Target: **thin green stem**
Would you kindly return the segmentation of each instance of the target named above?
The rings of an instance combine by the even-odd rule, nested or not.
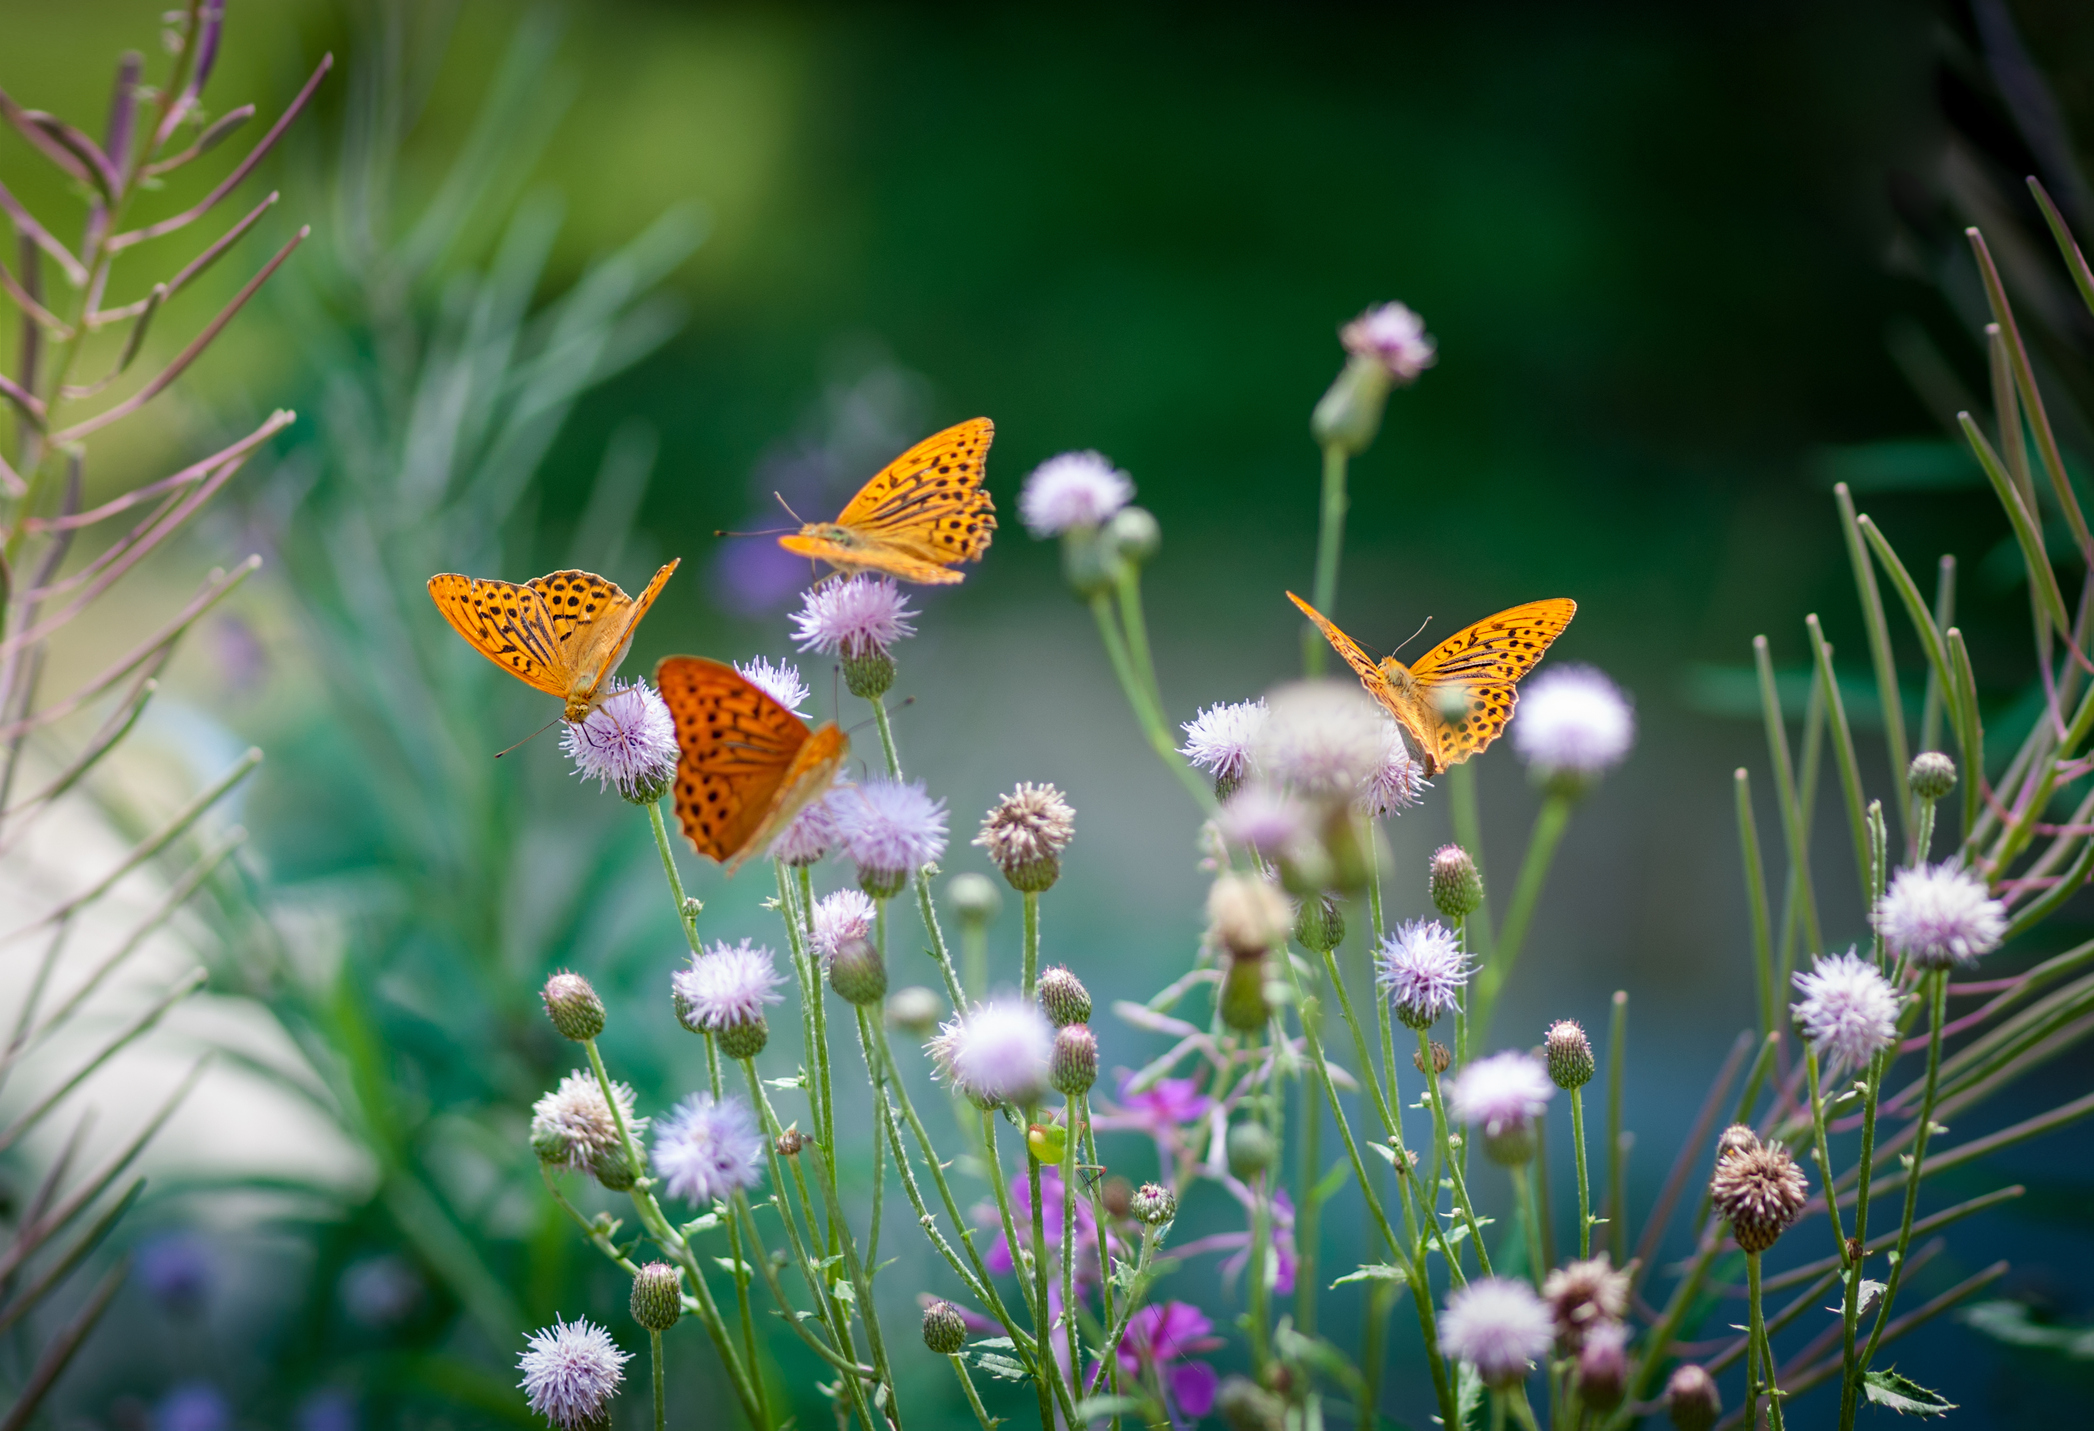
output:
[[[1534,1188],[1534,1178],[1528,1166],[1520,1163],[1509,1168],[1524,1227],[1530,1279],[1538,1289],[1548,1269],[1542,1248],[1539,1207]]]
[[[1218,806],[1210,786],[1179,754],[1169,734],[1161,710],[1152,704],[1126,648],[1125,637],[1114,615],[1110,593],[1102,589],[1092,596],[1089,603],[1114,672],[1146,738],[1161,760],[1186,787],[1203,810],[1211,812]]]
[[[1861,1382],[1856,1353],[1862,1271],[1866,1259],[1876,1124],[1882,1084],[1888,1072],[1889,1054],[1879,1053],[1871,1062],[1864,1092],[1862,1137],[1857,1160],[1857,1187],[1855,1211],[1855,1246],[1861,1253],[1848,1259],[1842,1309],[1843,1380],[1840,1431],[1852,1431]]]
[[[1498,996],[1520,954],[1555,854],[1568,823],[1572,802],[1571,796],[1554,790],[1546,794],[1536,817],[1508,911],[1489,962],[1479,971],[1476,1005],[1471,1015],[1472,1035],[1481,1046],[1487,1038],[1489,1022]]]
[[[1573,1129],[1575,1164],[1578,1193],[1580,1259],[1591,1258],[1591,1233],[1593,1222],[1590,1210],[1590,1197],[1584,1119],[1582,1107],[1582,1088],[1571,1088],[1570,1093],[1571,1118]]]
[[[1608,1041],[1609,1080],[1606,1130],[1608,1239],[1614,1266],[1626,1266],[1628,1243],[1625,1191],[1625,1149],[1623,1139],[1623,1090],[1625,1078],[1625,1045],[1628,996],[1624,990],[1613,994]]]
[[[1426,1030],[1417,1030],[1419,1059],[1425,1071],[1437,1145],[1449,1175],[1456,1204],[1467,1228],[1482,1274],[1487,1277],[1493,1274],[1478,1220],[1470,1203],[1460,1162],[1455,1156],[1439,1078]],[[1459,1264],[1450,1257],[1450,1270],[1459,1275]]]
[[[1097,1235],[1096,1242],[1100,1276],[1101,1314],[1103,1325],[1110,1328],[1115,1322],[1113,1271],[1107,1230],[1111,1225],[1104,1204],[1099,1181],[1095,1178],[1088,1184]],[[1087,1096],[1078,1098],[1077,1105],[1085,1162],[1093,1167],[1100,1166]],[[1121,1369],[1113,1348],[1108,1346],[1102,1354],[1111,1394],[1119,1395]],[[1117,1411],[1112,1418],[1113,1431],[1119,1431],[1121,1419]],[[1071,1140],[1074,1144],[1076,1135],[1072,1132]]]
[[[650,1328],[648,1332],[650,1348],[652,1377],[652,1389],[655,1431],[666,1431],[665,1372],[660,1331]]]
[[[1900,1232],[1892,1257],[1893,1265],[1879,1305],[1878,1314],[1868,1342],[1854,1371],[1857,1377],[1866,1372],[1880,1344],[1906,1267],[1919,1189],[1932,1128],[1939,1083],[1940,1055],[1947,1004],[1947,971],[1934,970],[1925,975],[1930,1013],[1930,1027],[1926,1081],[1907,1176]]]
[[[675,862],[667,830],[658,801],[645,807],[668,884],[672,893],[676,914],[690,951],[696,954],[701,948],[695,926],[696,912],[690,908]]]
[[[1314,606],[1326,614],[1334,609],[1338,586],[1345,520],[1348,506],[1347,485],[1348,456],[1343,446],[1332,442],[1323,447],[1322,480],[1317,553],[1313,584]],[[1313,626],[1303,627],[1304,673],[1311,678],[1322,675],[1327,644]]]
[[[1150,647],[1140,587],[1140,565],[1137,561],[1122,559],[1116,586],[1121,617],[1133,672],[1143,683],[1151,710],[1161,719],[1165,709]]]
[[[1052,1331],[1046,1312],[1044,1277],[1034,1278],[1029,1263],[1042,1263],[1041,1256],[1030,1256],[1018,1233],[998,1151],[994,1111],[981,1111],[982,1142],[987,1154],[988,1169],[1004,1234],[1018,1280],[1027,1297],[1037,1353],[1033,1372],[1043,1431],[1053,1426],[1054,1394],[1050,1387],[1058,1389],[1062,1383],[1052,1355]],[[1031,1187],[1035,1211],[1040,1203],[1035,1162]]]
[[[1465,762],[1446,770],[1449,804],[1456,842],[1468,853],[1476,868],[1483,892],[1477,908],[1463,920],[1465,946],[1481,968],[1491,965],[1494,942],[1490,912],[1490,882],[1487,876],[1481,830],[1475,763]]]
[[[972,1381],[963,1354],[951,1354],[949,1358],[970,1407],[983,1431],[997,1431],[1000,1421],[989,1416]]]

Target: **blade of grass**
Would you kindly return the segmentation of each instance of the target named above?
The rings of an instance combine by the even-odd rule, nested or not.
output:
[[[1779,806],[1783,817],[1784,841],[1789,860],[1789,877],[1804,923],[1807,941],[1812,949],[1822,949],[1815,899],[1807,855],[1807,836],[1776,685],[1767,638],[1763,635],[1754,637],[1754,658],[1759,681],[1763,716]]]
[[[2018,496],[2012,478],[1974,420],[1965,412],[1957,414],[1959,423],[2008,516],[2042,606],[2061,635],[2071,632],[2072,622],[2046,554],[2038,525]]]
[[[1828,716],[1833,736],[1833,746],[1843,794],[1847,805],[1857,864],[1857,876],[1864,903],[1869,901],[1868,885],[1870,864],[1867,818],[1857,759],[1832,664],[1833,648],[1825,639],[1818,617],[1814,613],[1805,617],[1820,677],[1826,690]]]
[[[1944,703],[1945,669],[1936,667],[1930,659],[1930,670],[1923,705],[1920,746],[1924,750],[1937,749]],[[1933,625],[1937,635],[1954,621],[1956,561],[1952,554],[1944,554],[1938,559],[1936,592],[1933,607]]]
[[[1910,757],[1897,671],[1880,590],[1847,483],[1838,483],[1833,489],[1862,610],[1882,708],[1901,838],[1909,844],[1912,839],[1912,814],[1908,780]]]
[[[1772,936],[1763,863],[1752,806],[1748,770],[1740,766],[1734,773],[1734,786],[1741,855],[1753,935],[1755,965],[1760,1003],[1760,1031],[1763,1036],[1772,1029],[1778,999],[1774,983]]]
[[[2026,182],[2043,213],[2077,289],[2090,311],[2094,313],[2094,276],[2082,251],[2060,212],[2037,177],[2030,175]]]

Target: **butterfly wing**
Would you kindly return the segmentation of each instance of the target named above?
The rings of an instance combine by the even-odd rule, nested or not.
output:
[[[1444,640],[1408,668],[1429,707],[1441,720],[1435,753],[1441,766],[1460,764],[1493,744],[1512,717],[1517,698],[1516,683],[1534,667],[1576,614],[1576,603],[1565,597],[1521,604],[1484,619]],[[1457,694],[1464,703],[1458,720],[1446,720],[1441,709],[1455,705]]]
[[[766,843],[798,809],[827,788],[848,749],[843,733],[831,724],[812,737],[802,721],[727,665],[701,658],[669,656],[656,667],[656,684],[674,718],[680,752],[675,787],[675,809],[683,831],[696,851],[731,868]]]
[[[480,653],[536,689],[563,698],[569,695],[575,679],[570,649],[561,636],[551,606],[535,587],[444,572],[429,579],[428,589],[438,609],[450,625]]]
[[[1357,673],[1363,686],[1403,728],[1432,774],[1437,748],[1437,740],[1432,714],[1421,706],[1414,690],[1392,681],[1386,671],[1366,651],[1319,612],[1290,591],[1287,596],[1318,628],[1329,643]]]
[[[680,563],[676,559],[660,568],[637,599],[629,596],[613,582],[587,571],[561,570],[535,579],[527,584],[542,595],[552,613],[555,633],[567,652],[574,686],[567,694],[583,703],[592,701],[602,683],[615,673],[629,648],[635,629]]]
[[[983,485],[987,453],[995,435],[992,420],[977,418],[953,426],[918,443],[879,471],[850,501],[833,524],[814,524],[780,541],[787,550],[829,561],[845,570],[878,570],[913,582],[952,583],[963,576],[948,569],[956,563],[978,561],[987,550],[996,527],[993,502]]]

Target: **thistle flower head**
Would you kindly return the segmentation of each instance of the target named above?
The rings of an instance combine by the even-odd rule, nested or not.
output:
[[[946,1301],[934,1300],[925,1305],[922,1323],[923,1340],[928,1350],[941,1355],[956,1355],[964,1349],[968,1332],[966,1322],[959,1309]]]
[[[759,656],[748,662],[733,662],[733,667],[741,676],[795,716],[805,717],[804,705],[810,697],[810,692],[797,667],[782,661],[775,664],[765,657]]]
[[[1091,1015],[1093,1005],[1089,992],[1080,979],[1066,967],[1057,965],[1041,971],[1036,984],[1036,992],[1043,1010],[1057,1028],[1087,1022]]]
[[[1555,1333],[1549,1309],[1526,1282],[1492,1277],[1477,1279],[1451,1293],[1439,1323],[1442,1348],[1448,1355],[1471,1364],[1486,1385],[1500,1389],[1522,1382],[1535,1362],[1546,1356]]]
[[[769,853],[774,858],[790,866],[805,867],[819,862],[840,840],[832,804],[833,791],[811,800],[798,811],[772,843]]]
[[[1630,1279],[1628,1271],[1612,1268],[1608,1253],[1602,1252],[1595,1258],[1573,1261],[1548,1273],[1541,1293],[1552,1310],[1559,1349],[1566,1355],[1576,1354],[1590,1331],[1605,1324],[1618,1323],[1626,1315]]]
[[[1901,1000],[1895,989],[1875,966],[1851,950],[1846,954],[1815,959],[1811,971],[1794,974],[1793,982],[1801,998],[1790,1007],[1795,1020],[1828,1068],[1828,1074],[1860,1068],[1895,1040]]]
[[[1072,530],[1097,529],[1130,501],[1135,491],[1131,479],[1095,450],[1063,453],[1040,464],[1027,479],[1019,497],[1020,516],[1036,537],[1056,536]]]
[[[1193,720],[1180,725],[1187,737],[1179,752],[1194,766],[1208,773],[1215,781],[1218,795],[1226,795],[1251,774],[1253,748],[1269,713],[1265,701],[1257,700],[1209,706],[1199,712]]]
[[[917,613],[907,605],[907,598],[893,579],[860,574],[841,581],[827,581],[805,591],[801,609],[791,617],[798,649],[857,659],[888,655],[894,643],[915,633],[911,620]]]
[[[694,1205],[703,1205],[757,1185],[767,1143],[749,1106],[734,1094],[718,1099],[700,1092],[689,1097],[659,1125],[652,1151],[652,1164],[670,1194]]]
[[[634,1278],[629,1297],[629,1309],[635,1321],[648,1330],[656,1332],[667,1331],[676,1325],[682,1315],[681,1270],[669,1264],[657,1261],[643,1265]]]
[[[1291,683],[1275,690],[1267,700],[1268,714],[1252,746],[1253,763],[1260,771],[1309,799],[1351,799],[1383,765],[1385,716],[1355,683],[1322,680]]]
[[[573,762],[580,779],[598,779],[600,789],[615,787],[622,796],[635,803],[650,804],[659,799],[673,781],[679,753],[673,718],[661,696],[642,681],[627,685],[614,682],[612,691],[580,721],[564,724],[562,750]]]
[[[1223,838],[1271,862],[1314,842],[1313,811],[1305,802],[1283,789],[1254,778],[1240,784],[1226,799],[1214,822]]]
[[[1382,721],[1382,752],[1380,762],[1365,780],[1355,800],[1356,808],[1371,818],[1383,818],[1396,815],[1418,804],[1426,784],[1422,767],[1414,758],[1400,730],[1392,720]]]
[[[1217,879],[1208,894],[1207,909],[1211,936],[1236,959],[1252,959],[1286,938],[1292,924],[1293,912],[1285,896],[1270,881],[1255,875],[1226,872]]]
[[[1402,303],[1392,302],[1371,307],[1343,327],[1340,340],[1349,354],[1378,362],[1396,384],[1409,384],[1436,361],[1436,344],[1425,331],[1422,318]]]
[[[1620,1321],[1597,1323],[1586,1334],[1578,1357],[1576,1384],[1581,1399],[1597,1411],[1609,1411],[1619,1404],[1626,1391],[1628,1369],[1626,1353],[1627,1329]]]
[[[1448,919],[1463,919],[1481,906],[1484,892],[1482,878],[1473,858],[1459,844],[1447,844],[1436,850],[1429,864],[1428,890],[1435,907]]]
[[[1806,1178],[1785,1147],[1778,1144],[1762,1144],[1719,1158],[1709,1189],[1716,1210],[1730,1222],[1735,1240],[1746,1253],[1759,1253],[1772,1246],[1803,1211],[1808,1192]]]
[[[887,991],[887,975],[883,959],[877,947],[871,942],[861,937],[848,939],[840,943],[828,961],[827,972],[832,989],[847,1002],[861,1006],[874,1004],[883,999]]]
[[[1051,887],[1058,877],[1060,856],[1073,837],[1074,810],[1055,785],[1021,782],[989,811],[973,844],[984,849],[1014,888],[1035,894]]]
[[[1177,1215],[1178,1203],[1175,1193],[1167,1186],[1157,1183],[1145,1183],[1133,1193],[1129,1208],[1137,1220],[1149,1226],[1171,1222]]]
[[[1672,1372],[1664,1399],[1670,1420],[1679,1431],[1710,1431],[1721,1414],[1722,1403],[1715,1381],[1702,1366],[1683,1362]]]
[[[1596,1070],[1596,1062],[1590,1041],[1581,1025],[1572,1020],[1560,1020],[1550,1026],[1545,1036],[1545,1061],[1550,1078],[1558,1087],[1568,1090],[1580,1088],[1592,1078]]]
[[[679,1019],[693,1032],[719,1032],[763,1019],[763,1005],[782,1001],[776,990],[785,977],[776,969],[772,952],[743,939],[737,946],[718,941],[703,953],[692,953],[689,966],[672,974],[672,988]]]
[[[1054,1038],[1050,1074],[1051,1085],[1058,1091],[1070,1097],[1086,1095],[1096,1080],[1099,1058],[1096,1037],[1086,1024],[1072,1023],[1057,1029]]]
[[[1913,793],[1921,799],[1932,802],[1944,798],[1954,789],[1957,779],[1957,768],[1952,758],[1939,751],[1923,751],[1913,758],[1908,769],[1908,780]]]
[[[1876,903],[1870,919],[1893,953],[1905,957],[1917,968],[1935,970],[1967,964],[1997,948],[2006,936],[2007,920],[2003,903],[1989,896],[1985,882],[1969,872],[1946,862],[1936,865],[1898,870],[1885,894]]]
[[[897,892],[910,874],[943,856],[947,837],[947,816],[945,802],[931,798],[922,782],[906,783],[880,778],[837,793],[831,801],[841,841],[858,868],[861,882],[877,895]]]
[[[844,889],[823,897],[814,904],[811,913],[811,950],[824,964],[846,940],[870,938],[876,924],[876,908],[871,898],[858,889]]]
[[[1511,728],[1515,751],[1542,780],[1569,782],[1572,787],[1594,780],[1624,759],[1635,741],[1634,711],[1623,693],[1607,676],[1592,666],[1559,666],[1537,677],[1524,692]]]
[[[1054,1050],[1054,1030],[1034,1002],[1006,995],[993,997],[947,1022],[927,1046],[938,1075],[984,1109],[1002,1104],[1025,1106],[1036,1102],[1047,1087]]]
[[[1545,1113],[1546,1104],[1556,1090],[1541,1061],[1522,1051],[1506,1051],[1467,1065],[1446,1090],[1449,1109],[1458,1120],[1484,1132],[1486,1150],[1496,1162],[1523,1164],[1533,1151],[1532,1124]]]
[[[1437,921],[1414,920],[1402,925],[1385,937],[1376,953],[1377,982],[1405,1027],[1421,1030],[1455,1009],[1471,969],[1453,932]]]
[[[606,1330],[583,1319],[568,1322],[557,1319],[552,1327],[531,1334],[518,1363],[529,1407],[562,1431],[576,1431],[607,1423],[609,1403],[622,1382],[622,1369],[629,1356],[618,1349]]]
[[[584,977],[569,971],[560,971],[549,977],[541,992],[541,998],[549,1019],[562,1036],[572,1041],[585,1042],[600,1034],[605,1024],[605,1009],[600,997]]]
[[[564,1076],[556,1088],[536,1101],[530,1126],[531,1143],[542,1162],[579,1171],[593,1171],[602,1160],[615,1153],[622,1156],[616,1120],[592,1072],[577,1071]],[[614,1083],[613,1089],[626,1124],[637,1141],[648,1120],[634,1117],[634,1093],[627,1085]]]

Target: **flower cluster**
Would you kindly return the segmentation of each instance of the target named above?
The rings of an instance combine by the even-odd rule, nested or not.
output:
[[[614,682],[609,693],[580,721],[564,724],[561,749],[574,763],[579,778],[597,781],[600,789],[615,787],[622,796],[637,804],[651,804],[662,797],[674,779],[679,752],[674,720],[663,698],[642,681],[628,685]]]

